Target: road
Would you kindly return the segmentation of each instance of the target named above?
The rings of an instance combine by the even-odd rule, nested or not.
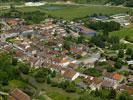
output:
[[[125,44],[129,44],[133,45],[133,43],[130,42],[125,40],[126,39],[121,39],[120,42]]]
[[[8,95],[10,94],[0,91],[0,95]]]

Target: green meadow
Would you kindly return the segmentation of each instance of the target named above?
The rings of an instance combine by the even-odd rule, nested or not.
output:
[[[93,5],[88,6],[74,5],[67,5],[59,4],[61,5],[51,4],[47,4],[47,5],[36,7],[19,7],[21,8],[17,7],[16,9],[23,12],[38,11],[45,12],[45,13],[54,17],[61,18],[68,20],[72,20],[78,18],[87,17],[85,16],[90,15],[96,13],[101,13],[110,15],[114,14],[123,13],[130,12],[128,13],[133,13],[133,10],[130,8],[113,7],[106,6],[100,5],[102,6],[91,6]],[[3,11],[5,10],[3,10],[0,11],[2,13],[6,11],[8,10]],[[48,7],[53,7],[52,9],[48,9]],[[55,9],[58,7],[60,9]]]
[[[110,35],[113,36],[117,36],[121,38],[124,38],[126,36],[133,37],[133,28],[124,28],[119,31],[111,32]]]
[[[133,11],[131,9],[127,8],[110,7],[104,6],[75,6],[71,7],[67,7],[63,9],[58,10],[54,10],[48,11],[46,12],[51,15],[56,17],[65,19],[69,20],[73,20],[73,19],[85,17],[85,16],[94,14],[95,13],[101,13],[110,15],[113,14],[124,13],[128,12],[132,13]]]

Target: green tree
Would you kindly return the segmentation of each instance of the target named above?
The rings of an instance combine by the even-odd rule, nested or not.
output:
[[[47,77],[47,84],[50,84],[51,82],[51,81],[50,77]]]
[[[51,72],[49,69],[45,68],[39,68],[41,69],[36,69],[33,74],[33,75],[38,82],[45,82],[49,74],[50,76]]]
[[[51,77],[53,77],[53,79],[56,75],[56,71],[55,70],[51,73]]]
[[[119,50],[118,55],[119,58],[123,58],[124,56],[124,51],[123,50]]]
[[[28,74],[30,69],[30,66],[22,62],[20,62],[19,61],[18,66],[19,71],[25,74]]]
[[[123,65],[119,62],[117,62],[114,64],[115,68],[120,69],[122,66]]]
[[[76,92],[76,88],[75,84],[71,82],[67,87],[66,90],[68,92]]]
[[[115,99],[116,97],[116,91],[117,90],[111,89],[109,94],[108,97],[110,99]]]
[[[131,48],[127,48],[126,53],[127,55],[131,55],[133,53],[133,49]]]

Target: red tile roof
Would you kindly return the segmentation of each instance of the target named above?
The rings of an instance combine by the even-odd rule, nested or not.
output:
[[[9,100],[13,100],[11,99],[14,98],[14,100],[30,100],[30,97],[22,91],[16,88],[17,89],[12,90],[9,94]]]

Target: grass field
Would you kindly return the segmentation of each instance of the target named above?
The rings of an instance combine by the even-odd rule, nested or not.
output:
[[[89,15],[96,13],[101,13],[111,15],[111,14],[126,13],[126,12],[133,13],[133,10],[129,8],[112,7],[104,6],[83,6],[79,5],[81,6],[71,5],[54,5],[56,4],[52,5],[48,4],[47,5],[36,7],[26,7],[16,8],[20,11],[25,12],[35,11],[39,11],[44,12],[48,14],[58,18],[62,18],[67,20],[71,20],[77,18],[81,18],[86,16]],[[46,9],[49,7],[62,7],[61,9],[51,10]],[[3,12],[2,10],[1,13]]]
[[[111,32],[110,35],[113,36],[117,36],[121,38],[124,38],[126,36],[133,37],[133,28],[124,28],[119,31]]]
[[[119,13],[123,13],[129,11],[127,12],[131,12],[131,10],[126,8],[120,8],[112,7],[98,6],[74,6],[72,7],[68,7],[64,9],[51,11],[47,11],[47,13],[53,16],[62,18],[71,20],[77,18],[81,18],[86,16],[89,15],[96,13],[110,14],[108,15]]]

